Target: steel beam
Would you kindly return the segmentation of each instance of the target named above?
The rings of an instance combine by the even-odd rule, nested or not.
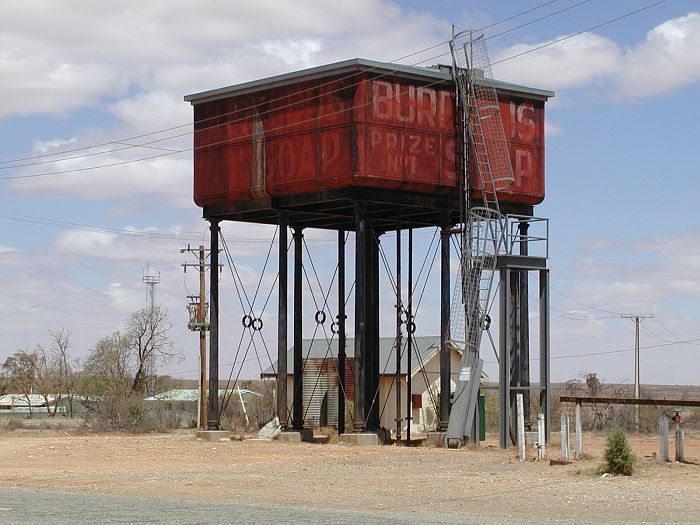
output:
[[[277,350],[278,358],[277,383],[276,387],[277,403],[277,414],[282,429],[287,429],[288,425],[287,384],[288,367],[287,358],[288,344],[287,340],[288,322],[288,220],[285,214],[280,214],[279,223],[279,241],[278,266],[279,270],[278,285],[278,346]]]
[[[448,342],[450,338],[449,330],[450,320],[450,224],[448,218],[444,218],[441,230],[441,262],[440,307],[441,318],[440,329],[440,410],[438,430],[446,432],[449,422],[449,416],[451,385],[451,357]]]
[[[401,391],[401,369],[402,321],[401,266],[401,230],[397,228],[396,235],[396,350],[395,361],[396,365],[394,382],[395,386],[396,402],[396,439],[401,440],[402,418]]]
[[[540,349],[540,412],[544,414],[545,418],[545,439],[548,444],[550,440],[551,414],[550,366],[550,323],[549,270],[539,270],[539,327]]]
[[[413,229],[408,229],[408,278],[407,289],[408,299],[406,320],[407,340],[407,413],[406,417],[407,421],[407,426],[406,439],[410,442],[411,436],[411,427],[413,410],[412,389],[412,357],[413,335],[412,331],[413,323],[413,246]]]
[[[499,445],[504,449],[511,447],[510,432],[510,354],[508,346],[511,337],[510,332],[510,324],[508,320],[510,316],[510,275],[511,271],[507,268],[502,268],[500,272],[499,303],[499,372]]]
[[[345,306],[345,231],[339,229],[338,234],[338,314],[337,318],[338,346],[338,422],[338,433],[341,434],[345,433],[345,406],[346,402],[345,389],[346,382],[345,373],[346,351],[346,338],[345,323],[346,319]]]
[[[368,257],[367,250],[367,238],[370,234],[365,213],[364,206],[357,204],[355,211],[355,230],[356,234],[355,251],[355,324],[354,373],[354,407],[353,430],[359,432],[365,431],[365,398],[366,376],[365,358],[367,347],[368,325],[370,320],[366,318],[367,312],[367,288],[364,284],[367,278],[366,273]]]
[[[380,368],[379,347],[380,343],[379,332],[379,266],[380,262],[379,247],[379,232],[372,231],[368,238],[370,258],[369,276],[366,280],[368,288],[367,295],[370,299],[367,303],[369,310],[366,318],[370,320],[369,342],[368,347],[370,353],[366,357],[368,373],[368,381],[369,387],[366,398],[368,418],[367,430],[376,430],[380,429],[380,409],[382,402],[379,396],[379,383]]]
[[[295,226],[293,231],[294,245],[294,324],[293,328],[294,350],[294,372],[293,381],[294,385],[293,408],[293,429],[297,431],[302,430],[304,425],[303,418],[303,345],[302,312],[303,300],[302,296],[303,260],[303,229]]]
[[[207,430],[219,430],[219,408],[218,397],[219,383],[218,379],[219,367],[219,264],[219,221],[211,218],[210,223],[210,319],[209,375],[209,388],[207,414],[208,419],[207,424]]]
[[[518,300],[519,306],[518,319],[519,331],[518,336],[519,352],[519,386],[524,387],[530,387],[530,359],[529,336],[529,299],[528,295],[529,275],[529,271],[518,271],[519,281],[519,289]],[[520,238],[520,256],[528,257],[528,243],[526,239],[529,227],[529,222],[520,222],[518,226]],[[531,423],[530,404],[530,390],[523,391],[524,415],[525,422]]]

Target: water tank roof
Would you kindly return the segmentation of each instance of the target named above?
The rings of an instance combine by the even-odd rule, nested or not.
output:
[[[452,83],[451,66],[438,65],[429,67],[422,67],[392,63],[385,63],[359,58],[349,60],[333,63],[239,84],[206,91],[185,96],[184,100],[190,102],[194,105],[219,99],[261,91],[306,81],[355,72],[367,72],[397,76],[404,78],[442,83]],[[554,96],[553,91],[529,87],[497,80],[493,80],[494,86],[498,91],[532,98],[545,100]]]

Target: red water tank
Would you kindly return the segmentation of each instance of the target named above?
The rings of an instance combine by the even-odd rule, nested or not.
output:
[[[456,150],[454,86],[448,67],[423,68],[356,59],[184,97],[194,105],[194,200],[200,207],[352,187],[373,187],[423,193],[449,194],[458,192],[455,170]],[[498,194],[501,201],[533,205],[542,202],[544,195],[544,103],[554,93],[495,81],[501,112],[516,183]]]

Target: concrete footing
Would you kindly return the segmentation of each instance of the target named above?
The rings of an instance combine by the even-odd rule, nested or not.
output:
[[[217,430],[198,430],[196,433],[196,437],[209,441],[231,441],[231,432],[227,431]]]
[[[360,446],[375,446],[379,445],[379,436],[375,433],[368,432],[366,433],[352,433],[340,434],[339,439],[341,442],[353,445]]]
[[[437,447],[444,447],[446,442],[446,432],[433,431],[427,433],[427,442],[428,446]]]
[[[283,431],[277,436],[277,440],[280,441],[290,443],[311,442],[313,439],[313,431],[309,429],[304,429],[300,431]]]

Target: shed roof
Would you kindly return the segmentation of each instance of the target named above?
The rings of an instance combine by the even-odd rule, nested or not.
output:
[[[421,364],[430,359],[440,346],[440,336],[422,336],[413,338],[412,368],[411,373],[413,374],[421,368]],[[330,343],[324,339],[311,340],[307,339],[303,340],[303,353],[304,359],[319,358],[338,358],[338,341],[335,337]],[[380,374],[384,373],[393,375],[395,370],[395,337],[382,337],[380,341]],[[401,360],[402,370],[406,371],[407,363],[407,341],[405,336],[402,340],[402,353]],[[354,348],[355,342],[354,338],[348,338],[346,345],[346,354],[349,358],[354,356]],[[274,370],[270,366],[260,375],[264,377],[274,377],[278,362],[274,362]],[[287,359],[289,364],[293,363],[294,347],[288,348]],[[450,343],[454,350],[461,354],[461,350],[455,343]],[[291,372],[291,366],[287,369]]]
[[[199,393],[198,389],[174,389],[145,398],[145,401],[176,402],[193,402],[199,400]],[[241,388],[240,391],[242,395],[252,395],[259,396],[261,395],[250,390]],[[219,389],[219,396],[221,397],[229,393],[238,391],[238,389],[229,389],[228,391],[224,389]]]
[[[451,66],[440,65],[425,67],[380,62],[359,58],[347,60],[252,81],[188,95],[183,98],[194,105],[219,99],[261,91],[341,74],[354,73],[363,71],[384,75],[389,74],[405,78],[442,83],[452,83]],[[553,91],[530,87],[497,80],[492,80],[494,86],[498,91],[545,100],[554,96]]]
[[[12,393],[0,396],[0,405],[6,406],[11,405],[19,407],[28,407],[27,399],[28,397],[32,407],[36,407],[45,406],[46,401],[42,395],[38,394],[29,394],[29,396],[22,394]],[[55,395],[47,395],[49,403],[53,403],[55,400]]]

